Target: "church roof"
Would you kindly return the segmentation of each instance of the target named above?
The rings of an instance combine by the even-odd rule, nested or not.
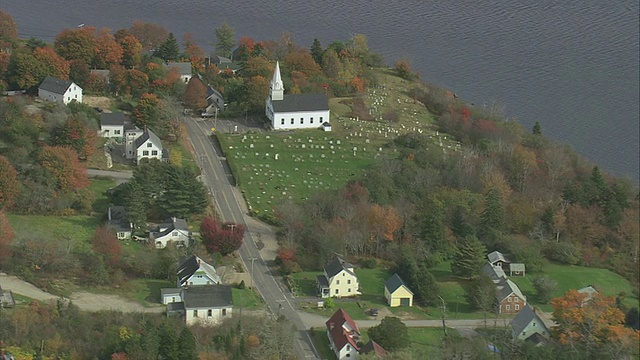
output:
[[[284,96],[283,100],[276,101],[272,101],[274,113],[307,111],[312,111],[329,110],[328,98],[323,94],[288,94]]]
[[[281,76],[279,64],[277,60],[272,80],[270,85],[271,89],[276,90],[284,90],[283,82]]]

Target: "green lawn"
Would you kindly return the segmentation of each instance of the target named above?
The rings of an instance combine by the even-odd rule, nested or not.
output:
[[[442,352],[442,346],[444,335],[442,328],[408,328],[408,331],[411,342],[411,349],[414,354],[430,354],[430,356],[435,357]],[[459,335],[455,329],[447,328],[448,337],[459,338]]]
[[[296,296],[307,297],[313,297],[317,296],[316,276],[322,274],[319,272],[300,272],[298,273],[293,273],[292,277],[295,283],[295,287],[294,291]]]
[[[634,295],[632,286],[625,278],[606,269],[587,267],[550,264],[544,268],[544,274],[558,283],[558,290],[554,293],[554,297],[563,296],[565,292],[571,289],[579,289],[591,285],[603,293],[608,296],[616,296],[622,292],[626,292],[626,297],[625,301],[627,305],[637,307],[639,302],[638,296]],[[515,283],[516,283],[531,304],[538,306],[544,311],[552,311],[553,307],[549,304],[540,304],[537,299],[535,290],[532,284],[533,277],[543,275],[537,274],[533,276],[529,275],[525,277],[509,277]]]
[[[85,215],[71,216],[56,216],[34,215],[9,215],[7,216],[11,225],[15,232],[18,239],[23,236],[39,236],[50,241],[70,241],[75,246],[79,247],[88,246],[95,229],[100,223],[100,218]]]
[[[233,298],[234,307],[238,309],[241,307],[245,310],[257,310],[263,308],[263,304],[261,299],[250,289],[247,288],[243,289],[236,288],[232,288]]]
[[[169,143],[169,154],[176,152],[180,154],[179,156],[181,159],[181,166],[189,169],[199,174],[200,172],[199,167],[197,163],[190,152],[186,149],[182,143],[178,141],[179,142],[175,142]]]
[[[320,356],[324,360],[336,360],[335,352],[331,349],[329,341],[327,337],[326,331],[323,327],[323,329],[313,329],[308,331],[310,337],[314,345]]]
[[[109,199],[107,195],[107,190],[114,188],[116,184],[114,180],[109,178],[104,178],[98,177],[96,178],[90,178],[90,184],[89,189],[94,193],[95,199],[92,208],[93,211],[100,215],[106,214],[109,206]]]

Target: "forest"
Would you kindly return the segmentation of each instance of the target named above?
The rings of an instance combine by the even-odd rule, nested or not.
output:
[[[428,83],[412,71],[408,61],[400,59],[390,68],[407,82],[409,96],[433,115],[437,131],[448,134],[462,144],[461,151],[446,153],[430,146],[425,133],[404,134],[384,145],[397,156],[384,156],[341,190],[313,193],[303,203],[290,201],[275,205],[273,222],[279,227],[281,242],[279,259],[284,273],[319,269],[337,252],[364,267],[394,268],[416,287],[424,305],[435,302],[430,272],[438,265],[450,261],[460,268],[462,253],[476,260],[487,251],[498,250],[527,265],[527,271],[534,275],[550,264],[577,265],[610,269],[630,280],[637,297],[640,208],[638,188],[629,181],[608,175],[567,146],[548,139],[539,123],[529,130],[504,115],[499,107],[476,107],[461,102],[452,92]],[[130,28],[114,30],[89,27],[62,30],[51,45],[36,39],[19,39],[16,25],[9,14],[0,11],[0,90],[22,90],[33,96],[46,75],[74,81],[88,94],[116,98],[116,110],[129,112],[136,126],[152,128],[161,138],[180,142],[185,136],[181,118],[183,106],[198,112],[205,107],[206,83],[221,92],[228,104],[221,117],[262,114],[275,59],[281,60],[285,87],[289,93],[323,92],[330,97],[353,97],[352,116],[369,121],[362,98],[367,89],[379,85],[372,68],[385,66],[383,59],[369,49],[366,36],[357,33],[346,41],[335,41],[324,47],[316,40],[307,48],[295,44],[292,34],[284,33],[280,39],[259,41],[242,36],[237,44],[235,30],[225,23],[214,30],[216,53],[240,62],[238,72],[216,67],[191,34],[183,34],[182,51],[175,36],[159,25],[135,20]],[[55,275],[82,276],[86,282],[116,285],[129,278],[166,278],[182,252],[175,249],[129,253],[99,226],[89,241],[74,248],[56,241],[43,250],[39,246],[47,239],[15,236],[6,214],[71,216],[80,215],[94,216],[94,195],[89,189],[86,165],[103,144],[97,138],[99,112],[83,104],[34,106],[25,96],[0,98],[0,265],[34,282],[34,264]],[[270,350],[275,359],[291,357],[291,348],[283,343],[290,325],[283,320],[254,319],[253,326],[238,322],[223,329],[183,329],[169,320],[144,315],[84,314],[70,304],[32,304],[27,308],[2,312],[1,337],[8,343],[45,357],[133,359],[156,358],[195,358],[198,354],[184,355],[194,342],[201,359],[256,358]],[[207,204],[196,200],[204,191],[194,183],[191,194],[177,193],[175,181],[192,179],[196,169],[181,168],[182,159],[174,158],[168,165],[145,165],[135,171],[133,182],[118,189],[110,200],[133,208],[136,225],[174,213],[195,218],[206,212]],[[185,85],[178,73],[163,65],[168,61],[189,61],[202,80],[195,76]],[[172,208],[156,207],[159,193],[175,196]],[[90,70],[109,69],[107,78]],[[394,114],[386,114],[384,121],[397,121]],[[217,225],[209,225],[211,234],[218,231]],[[461,270],[459,276],[476,275]]]

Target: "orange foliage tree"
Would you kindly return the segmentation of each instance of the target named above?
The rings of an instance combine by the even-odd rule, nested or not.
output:
[[[49,75],[63,79],[68,79],[69,77],[70,66],[68,61],[67,61],[56,53],[51,47],[46,46],[44,47],[36,48],[33,53],[34,57],[39,61],[40,65],[44,67]]]
[[[119,39],[118,43],[122,50],[122,56],[121,65],[127,68],[132,68],[140,64],[143,47],[139,40],[135,36],[131,35],[126,35],[120,39]]]
[[[185,107],[190,109],[197,110],[201,110],[207,107],[207,103],[206,96],[207,90],[203,83],[196,77],[192,77],[187,84],[183,98],[184,103]]]
[[[0,210],[0,264],[10,257],[12,252],[11,249],[11,244],[15,236],[15,234],[11,227],[4,211]]]
[[[115,39],[108,28],[102,28],[95,40],[95,46],[94,50],[95,54],[94,66],[103,69],[107,69],[114,65],[119,64],[123,57],[123,50],[119,43]]]
[[[15,169],[6,157],[0,155],[0,209],[10,209],[12,208],[19,193],[19,188],[17,176],[17,172]]]
[[[70,191],[85,188],[89,186],[89,182],[86,169],[81,166],[76,153],[73,148],[64,146],[44,146],[38,157],[38,163],[56,180],[57,189],[64,191]]]
[[[79,158],[84,159],[88,158],[95,152],[96,148],[97,133],[96,130],[89,127],[87,123],[77,115],[71,115],[66,120],[62,125],[62,126],[55,131],[54,138],[56,145],[65,146],[70,146],[76,151]]]
[[[615,297],[608,297],[598,293],[591,298],[585,293],[580,293],[576,290],[570,290],[564,296],[551,300],[554,308],[553,319],[559,324],[555,329],[555,333],[560,343],[581,354],[587,359],[594,358],[600,358],[599,356],[606,354],[614,358],[622,358],[624,354],[630,353],[637,348],[638,332],[624,326],[625,315],[616,305]]]

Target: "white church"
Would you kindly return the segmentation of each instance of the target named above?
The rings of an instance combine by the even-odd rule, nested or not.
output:
[[[279,62],[276,62],[275,71],[270,86],[269,96],[266,100],[266,115],[270,121],[273,129],[278,130],[315,128],[323,127],[325,129],[329,129],[330,113],[327,96],[323,94],[284,94],[284,88],[280,71]]]

